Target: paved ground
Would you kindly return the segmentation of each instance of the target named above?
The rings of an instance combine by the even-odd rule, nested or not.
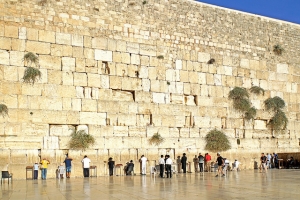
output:
[[[126,177],[122,176],[89,178],[75,178],[60,180],[55,179],[39,180],[14,180],[12,184],[7,185],[7,181],[1,185],[0,198],[4,200],[8,199],[21,200],[45,200],[43,199],[51,200],[96,199],[107,199],[115,200],[120,199],[124,200],[147,199],[187,199],[191,200],[196,199],[210,199],[208,200],[219,199],[225,200],[242,199],[300,199],[300,170],[282,170],[274,169],[269,170],[267,174],[252,170],[237,172],[229,172],[227,177],[214,177],[214,173],[205,173],[204,176],[197,173],[175,175],[172,179],[160,178],[158,177],[154,178],[149,175],[145,176],[136,176]]]

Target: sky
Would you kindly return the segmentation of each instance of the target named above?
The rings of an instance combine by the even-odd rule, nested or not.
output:
[[[254,14],[256,14],[269,17],[286,21],[298,24],[300,24],[300,0],[196,0],[200,2],[201,2],[215,5],[236,10],[238,10]]]

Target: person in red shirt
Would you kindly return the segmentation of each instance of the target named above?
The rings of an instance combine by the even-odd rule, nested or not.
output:
[[[210,169],[211,163],[211,157],[207,152],[205,155],[205,171],[208,172],[212,169]]]

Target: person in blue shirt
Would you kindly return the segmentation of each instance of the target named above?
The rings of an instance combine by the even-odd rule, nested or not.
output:
[[[67,155],[69,154],[66,154],[66,157],[64,162],[66,167],[66,177],[69,178],[70,178],[72,165],[72,160],[74,160]]]

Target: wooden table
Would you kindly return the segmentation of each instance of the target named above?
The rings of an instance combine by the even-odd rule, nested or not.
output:
[[[283,159],[278,159],[278,167],[279,169],[283,169],[284,168],[283,163]]]
[[[34,173],[33,166],[26,166],[26,180],[31,179],[35,178],[34,177]],[[31,178],[28,178],[28,171],[31,172]]]

